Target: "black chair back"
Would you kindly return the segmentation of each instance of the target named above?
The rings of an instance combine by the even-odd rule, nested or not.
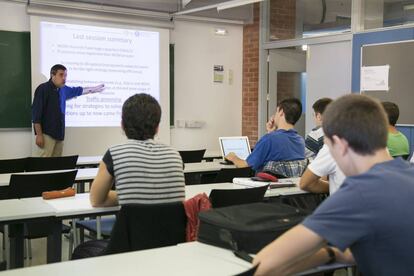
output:
[[[9,187],[8,198],[21,198],[36,197],[41,196],[42,192],[54,190],[58,190],[65,189],[72,186],[75,180],[77,170],[72,170],[65,172],[49,173],[41,174],[43,173],[23,174],[12,174],[10,181]]]
[[[264,186],[256,187],[252,188],[238,189],[215,189],[211,190],[209,198],[213,208],[227,207],[228,206],[245,204],[258,202],[262,202],[264,198],[265,193],[268,188],[268,184]]]
[[[247,168],[224,168],[219,171],[216,177],[215,182],[216,183],[229,182],[233,182],[233,178],[238,177],[250,177],[252,173],[252,171],[250,167],[245,167]]]
[[[58,170],[75,169],[78,157],[78,155],[73,155],[73,156],[51,157],[29,157],[27,162],[26,171],[30,172],[35,171],[43,171]]]
[[[27,159],[28,158],[20,158],[18,159],[6,159],[0,160],[0,173],[13,173],[24,172],[26,167]]]
[[[393,156],[393,158],[396,158],[400,157],[405,160],[409,160],[408,159],[410,155],[408,153],[407,155],[403,155]]]
[[[196,163],[201,162],[204,156],[206,149],[201,149],[203,150],[193,150],[183,151],[179,151],[179,153],[181,156],[183,163]]]
[[[112,254],[138,250],[148,249],[175,245],[179,243],[185,242],[186,230],[186,223],[187,221],[183,204],[181,201],[176,203],[160,204],[138,204],[124,205],[118,214],[116,222],[114,226],[108,246],[104,254]]]

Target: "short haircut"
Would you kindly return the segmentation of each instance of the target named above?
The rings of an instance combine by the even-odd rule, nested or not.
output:
[[[55,64],[55,65],[51,67],[50,72],[51,77],[52,75],[56,75],[57,71],[60,70],[66,71],[67,70],[65,66],[61,64]]]
[[[300,101],[296,98],[288,98],[283,100],[278,103],[277,107],[284,112],[286,121],[287,122],[293,125],[297,124],[296,123],[300,118],[302,114],[302,105]]]
[[[351,148],[357,153],[364,155],[372,155],[377,150],[385,148],[387,144],[388,127],[386,114],[379,102],[368,96],[362,95],[351,94],[342,97],[330,104],[325,111],[323,124],[324,135],[332,141],[332,137],[335,135],[342,139],[346,140]]]
[[[328,98],[322,98],[318,100],[312,105],[312,107],[315,113],[323,114],[326,108],[332,101],[332,99]]]
[[[395,126],[398,120],[399,116],[399,109],[398,105],[392,102],[382,102],[382,105],[384,109],[388,116],[388,120],[390,125]]]
[[[142,93],[140,94],[136,94],[128,98],[123,105],[122,110],[122,120],[125,133],[128,139],[143,140],[149,139],[153,139],[156,133],[157,128],[160,122],[161,114],[161,108],[157,100],[153,96],[146,94]]]

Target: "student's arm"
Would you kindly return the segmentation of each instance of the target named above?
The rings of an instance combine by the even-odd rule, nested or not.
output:
[[[258,253],[253,262],[254,265],[259,264],[258,270],[255,275],[291,275],[326,263],[330,261],[330,257],[326,249],[323,248],[326,244],[322,237],[321,237],[309,229],[302,225],[298,225],[284,234],[279,238],[267,246]],[[331,248],[334,250],[336,261],[342,263],[353,263],[353,257],[348,249],[344,254],[335,248]]]
[[[328,193],[329,191],[329,183],[325,180],[321,179],[321,177],[315,174],[308,168],[307,168],[300,179],[299,185],[301,189],[309,192],[316,193]]]
[[[302,225],[298,225],[287,232],[260,251],[254,259],[253,263],[254,265],[259,264],[258,269],[255,275],[290,275],[298,271],[306,269],[310,267],[316,266],[327,261],[321,254],[316,254],[317,257],[309,258],[319,251],[325,244],[325,241],[315,233]],[[306,259],[306,267],[297,267],[299,263],[304,261]]]
[[[242,168],[247,167],[249,166],[247,162],[244,160],[239,158],[235,153],[232,152],[225,156],[226,159],[230,161],[238,168]]]
[[[105,163],[101,161],[99,167],[98,173],[96,177],[92,183],[90,193],[90,201],[93,207],[97,207],[114,206],[118,205],[118,201],[116,192],[111,189],[114,179],[112,175],[108,171]]]

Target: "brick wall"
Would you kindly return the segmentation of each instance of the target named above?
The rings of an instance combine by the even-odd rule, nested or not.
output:
[[[253,22],[244,26],[243,33],[243,72],[242,91],[243,95],[242,104],[242,134],[249,137],[252,146],[254,146],[258,138],[258,111],[259,69],[259,43],[260,9],[260,3],[255,3],[253,10]],[[271,0],[270,7],[270,39],[287,39],[295,37],[295,29],[296,1],[290,0]],[[285,90],[283,91],[288,91],[290,86],[293,82],[288,76],[277,81]],[[283,92],[285,95],[289,92]],[[283,82],[286,78],[286,83]]]
[[[258,89],[259,67],[259,29],[260,3],[255,3],[253,10],[254,17],[252,23],[244,26],[243,33],[243,69],[242,92],[243,96],[242,101],[242,134],[249,137],[251,146],[254,146],[258,138]]]
[[[270,0],[270,13],[269,17],[270,23],[269,29],[270,33],[270,40],[289,39],[295,38],[296,28],[296,1],[292,0]]]
[[[278,72],[277,75],[277,101],[280,101],[284,99],[294,97],[298,97],[300,100],[300,75],[299,73],[289,72]]]

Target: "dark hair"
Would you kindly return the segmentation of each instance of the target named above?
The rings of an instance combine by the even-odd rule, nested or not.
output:
[[[388,127],[386,115],[382,107],[376,99],[363,95],[350,94],[342,97],[330,104],[327,108],[324,114],[323,128],[325,136],[331,140],[334,135],[346,140],[351,148],[356,152],[363,155],[369,155],[374,153],[375,151],[386,147],[387,143]]]
[[[65,66],[61,64],[55,64],[55,65],[51,67],[50,72],[51,77],[52,75],[56,75],[57,71],[60,70],[66,71],[67,70]]]
[[[318,100],[312,105],[312,107],[315,113],[323,114],[326,108],[332,101],[332,99],[328,98],[322,98]]]
[[[277,107],[284,112],[286,121],[287,122],[293,125],[299,120],[302,114],[302,105],[300,101],[296,98],[288,98],[288,99],[281,100],[277,106]]]
[[[123,105],[122,112],[122,120],[124,129],[126,136],[130,139],[143,140],[150,139],[154,138],[158,126],[160,122],[161,114],[161,108],[157,100],[153,96],[146,94],[142,93],[140,94],[136,94],[128,98]]]
[[[382,105],[385,111],[388,116],[388,120],[390,125],[395,126],[398,120],[399,116],[399,106],[392,102],[382,102]]]

